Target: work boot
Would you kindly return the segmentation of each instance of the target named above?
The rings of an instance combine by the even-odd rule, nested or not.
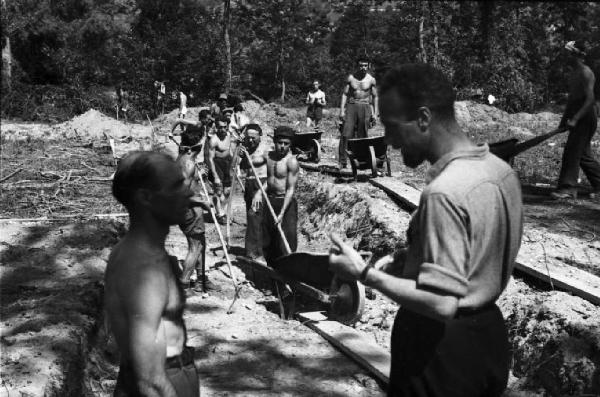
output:
[[[575,189],[557,189],[557,190],[551,193],[550,196],[554,199],[558,200],[571,199],[576,199],[577,197],[577,190]]]

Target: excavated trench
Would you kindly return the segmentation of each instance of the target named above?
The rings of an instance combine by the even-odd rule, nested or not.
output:
[[[527,395],[573,396],[600,395],[600,308],[580,298],[561,291],[550,290],[538,281],[516,274],[498,302],[507,323],[512,350],[512,367],[508,395],[512,396]],[[346,238],[355,248],[373,252],[375,259],[391,252],[396,245],[405,243],[404,233],[409,222],[409,214],[399,208],[383,193],[367,183],[333,184],[333,178],[316,174],[307,174],[302,177],[298,188],[299,202],[303,203],[299,228],[308,244],[327,248],[328,234],[334,232]],[[381,346],[389,347],[390,333],[397,305],[376,293],[370,293],[368,298],[364,315],[355,328],[373,335]]]
[[[511,377],[506,396],[567,396],[598,395],[600,391],[600,308],[586,301],[564,292],[549,290],[535,281],[516,275],[498,302],[507,322],[513,354]],[[306,172],[300,180],[298,188],[300,248],[323,252],[329,248],[329,233],[338,233],[357,249],[371,251],[374,260],[392,251],[397,245],[405,243],[404,233],[408,225],[409,214],[399,208],[382,192],[366,183],[338,184],[330,177]],[[80,350],[81,358],[76,361],[67,375],[61,389],[77,392],[62,395],[109,395],[111,382],[107,379],[114,379],[118,355],[102,324],[101,310],[97,310],[98,315],[87,339]],[[389,348],[390,333],[397,305],[378,293],[370,291],[362,319],[355,326],[358,330],[372,335],[381,346]]]

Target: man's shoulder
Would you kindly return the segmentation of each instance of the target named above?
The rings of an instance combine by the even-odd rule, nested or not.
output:
[[[506,178],[511,178],[518,182],[515,171],[505,162],[492,154],[489,153],[481,158],[473,158],[469,157],[456,159],[452,161],[441,171],[439,175],[430,182],[424,190],[424,193],[431,194],[443,194],[455,200],[461,201],[467,197],[474,189],[484,184],[493,184],[500,185],[506,183]]]
[[[287,165],[289,169],[295,170],[295,169],[299,168],[299,165],[296,156],[290,153],[287,156],[288,158],[286,162]]]

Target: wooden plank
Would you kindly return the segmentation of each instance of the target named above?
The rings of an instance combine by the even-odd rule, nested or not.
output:
[[[600,305],[600,277],[570,265],[547,263],[548,269],[546,269],[546,264],[538,263],[523,254],[519,254],[515,266],[519,270],[539,280],[565,290],[590,302]],[[371,184],[383,190],[387,193],[396,201],[411,211],[418,207],[421,191],[403,183],[395,177],[381,177],[368,180]]]
[[[368,181],[374,186],[383,190],[402,206],[410,211],[414,210],[418,207],[421,193],[419,190],[401,182],[398,178],[392,177],[377,177]]]
[[[389,383],[389,376],[391,365],[391,356],[389,352],[378,345],[371,339],[350,327],[335,321],[330,321],[320,312],[298,313],[298,319],[352,359],[386,385]]]
[[[548,283],[552,280],[552,285],[558,288],[566,290],[596,305],[600,305],[600,277],[570,265],[564,264],[558,264],[550,262],[546,263],[539,263],[519,253],[515,268],[531,276]],[[550,278],[548,276],[549,272]]]

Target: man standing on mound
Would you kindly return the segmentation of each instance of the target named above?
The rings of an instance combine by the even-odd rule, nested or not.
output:
[[[194,349],[186,346],[186,330],[182,315],[185,303],[185,296],[178,282],[178,266],[176,258],[168,256],[164,245],[170,226],[184,222],[193,193],[187,185],[180,169],[174,161],[164,154],[155,152],[133,152],[122,159],[117,169],[113,182],[113,193],[116,199],[127,208],[130,218],[130,226],[128,232],[113,249],[108,261],[105,277],[105,308],[110,325],[120,351],[121,360],[114,397],[141,396],[182,397],[199,397],[199,379],[194,363]]]
[[[231,186],[231,169],[232,153],[235,146],[228,130],[228,121],[223,115],[216,121],[216,131],[215,135],[211,136],[208,145],[208,167],[210,172],[209,177],[213,185],[215,207],[217,212],[217,219],[220,224],[225,224],[225,216],[224,209],[226,205],[226,198],[229,194]]]
[[[375,78],[367,72],[369,66],[369,62],[360,57],[357,63],[359,70],[353,74],[349,75],[342,95],[340,109],[340,118],[343,122],[343,127],[340,138],[339,147],[339,165],[341,169],[346,167],[347,156],[346,152],[347,148],[348,139],[355,138],[366,138],[367,134],[372,122],[378,118],[378,97]]]
[[[576,46],[575,42],[571,41],[566,44],[565,48],[568,53],[568,62],[571,72],[569,79],[569,92],[567,105],[559,126],[559,130],[569,129],[569,133],[562,157],[562,164],[556,191],[551,193],[552,198],[559,199],[577,198],[577,183],[580,166],[592,187],[592,198],[600,194],[600,163],[594,158],[591,147],[591,141],[597,127],[597,110],[595,104],[594,93],[595,75],[584,62],[586,54],[582,49]]]
[[[522,198],[518,177],[508,164],[490,153],[487,145],[478,146],[469,140],[456,121],[453,107],[455,96],[452,84],[440,71],[426,64],[412,64],[394,68],[384,76],[381,87],[381,114],[387,142],[395,149],[400,149],[406,165],[413,168],[428,160],[431,165],[418,208],[411,220],[407,234],[408,247],[378,261],[374,268],[366,264],[358,253],[334,234],[329,266],[344,279],[359,280],[367,286],[377,289],[400,305],[392,331],[391,344],[391,366],[388,396],[419,397],[500,397],[507,385],[510,361],[507,329],[500,311],[495,303],[509,281],[520,245],[522,232]]]

